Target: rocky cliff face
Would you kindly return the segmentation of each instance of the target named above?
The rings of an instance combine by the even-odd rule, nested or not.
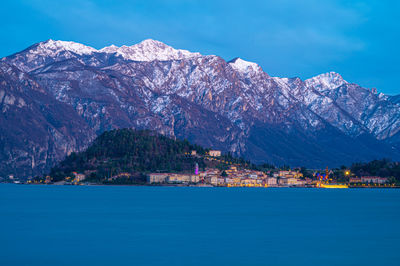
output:
[[[302,165],[312,167],[335,166],[356,161],[385,157],[400,158],[398,146],[400,123],[400,105],[390,97],[376,93],[346,81],[338,74],[333,72],[320,75],[304,81],[297,78],[285,78],[271,77],[256,64],[237,58],[228,62],[217,56],[210,55],[206,56],[184,50],[177,50],[157,41],[146,40],[137,45],[120,47],[112,46],[98,50],[77,43],[49,40],[30,47],[23,51],[2,59],[0,91],[1,125],[0,142],[5,148],[1,150],[2,162],[1,174],[13,173],[27,175],[43,172],[69,152],[81,149],[97,135],[106,130],[127,127],[153,129],[167,135],[182,138],[207,146],[242,155],[256,162],[265,161],[278,164]],[[17,132],[40,132],[37,137],[30,134],[21,135]],[[7,127],[8,123],[14,126],[11,131]]]
[[[56,100],[50,95],[34,80],[27,74],[4,62],[0,62],[0,129],[0,175],[12,174],[28,176],[49,170],[50,166],[62,159],[71,152],[84,148],[95,136],[94,132],[72,107]]]

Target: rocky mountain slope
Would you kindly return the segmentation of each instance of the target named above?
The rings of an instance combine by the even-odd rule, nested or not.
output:
[[[31,175],[45,171],[69,152],[82,149],[96,136],[107,130],[127,127],[156,130],[165,135],[186,138],[192,142],[241,155],[253,161],[313,167],[336,166],[356,161],[387,157],[400,159],[400,105],[393,98],[345,81],[339,74],[331,72],[308,79],[271,77],[256,64],[237,58],[228,62],[220,57],[178,50],[154,40],[147,40],[132,46],[110,46],[98,50],[78,43],[48,40],[34,45],[21,52],[1,59],[0,106],[2,112],[0,116],[0,144],[8,149],[1,148],[2,167],[0,174]],[[37,99],[40,95],[54,110],[43,109],[43,100]],[[38,139],[28,132],[38,132]],[[20,98],[31,105],[19,103]]]
[[[0,62],[0,108],[1,112],[0,119],[0,175],[15,174],[31,175],[40,171],[48,170],[50,166],[62,159],[70,152],[84,148],[95,136],[83,118],[79,116],[71,106],[56,100],[50,95],[34,80],[27,74],[4,62]]]

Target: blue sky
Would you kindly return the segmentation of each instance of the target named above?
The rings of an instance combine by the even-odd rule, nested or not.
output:
[[[218,55],[227,60],[237,57],[256,62],[271,76],[308,78],[324,72],[335,71],[341,74],[347,80],[368,88],[375,87],[381,92],[388,94],[400,94],[400,87],[398,79],[400,71],[400,52],[398,47],[400,39],[400,20],[396,18],[400,5],[399,1],[372,0],[368,1],[320,0],[282,0],[240,1],[232,0],[194,1],[170,0],[166,1],[92,0],[56,0],[3,0],[0,31],[2,38],[0,45],[0,57],[5,56],[21,50],[37,42],[49,39],[76,41],[97,48],[112,44],[119,45],[131,45],[148,38],[156,39],[177,48]]]

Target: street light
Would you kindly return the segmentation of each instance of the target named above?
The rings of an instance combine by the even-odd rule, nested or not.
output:
[[[350,175],[350,171],[348,170],[346,170],[345,173],[346,176],[349,176]]]

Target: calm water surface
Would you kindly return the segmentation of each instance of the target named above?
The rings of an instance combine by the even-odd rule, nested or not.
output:
[[[337,190],[311,189],[286,189],[141,187],[52,186],[0,184],[0,265],[186,265],[400,265],[400,190],[390,189],[359,189]]]

